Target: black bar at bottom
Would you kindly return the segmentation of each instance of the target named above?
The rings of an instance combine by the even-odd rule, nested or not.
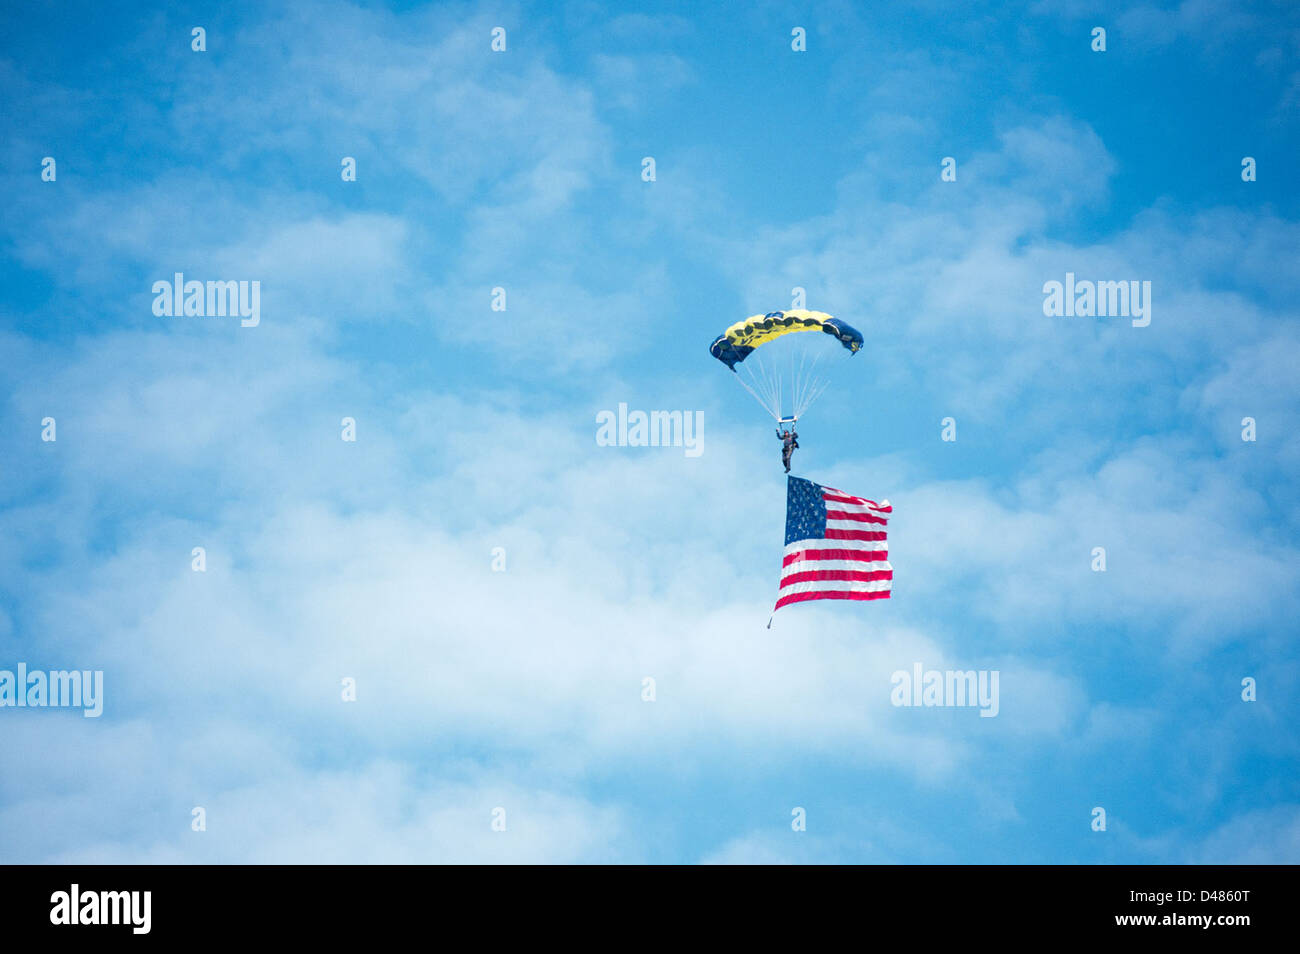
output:
[[[0,869],[0,923],[6,940],[56,941],[61,933],[78,942],[216,939],[364,940],[400,939],[413,930],[429,930],[436,939],[448,928],[468,929],[484,940],[517,930],[538,940],[554,936],[614,940],[608,931],[623,925],[629,937],[661,938],[678,923],[763,939],[774,933],[843,930],[862,941],[902,927],[919,941],[1091,936],[1165,938],[1177,944],[1198,935],[1225,944],[1281,933],[1287,923],[1294,869],[1274,866],[953,867],[611,868],[308,866],[10,866]]]

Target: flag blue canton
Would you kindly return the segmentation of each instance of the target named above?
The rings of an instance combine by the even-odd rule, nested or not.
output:
[[[790,477],[788,481],[787,518],[785,533],[785,545],[807,539],[825,539],[827,513],[822,486],[806,479]]]

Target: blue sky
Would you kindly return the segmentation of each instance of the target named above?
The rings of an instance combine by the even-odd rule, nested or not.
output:
[[[1185,2],[1158,4],[771,4],[491,4],[21,5],[0,13],[0,385],[0,665],[104,670],[105,713],[0,709],[0,857],[13,861],[1300,862],[1297,428],[1300,424],[1300,201],[1297,197],[1300,16],[1290,3]],[[785,484],[769,422],[706,348],[735,319],[790,305],[793,287],[867,337],[802,425],[798,474],[893,504],[890,602],[793,606],[765,630],[779,575]],[[152,282],[186,277],[261,281],[261,323],[154,316]],[[1000,671],[1000,713],[890,705],[890,674],[925,667]],[[618,406],[703,412],[705,452],[596,445],[596,414]],[[1045,317],[1042,286],[1065,277],[1152,282],[1152,320]],[[939,181],[944,156],[957,159],[957,181]],[[342,157],[356,157],[357,182],[341,181]],[[207,51],[190,50],[192,27],[207,29]],[[507,311],[490,310],[492,287],[507,289]],[[357,680],[357,702],[340,701],[342,678]],[[341,418],[357,420],[357,441],[340,440]]]

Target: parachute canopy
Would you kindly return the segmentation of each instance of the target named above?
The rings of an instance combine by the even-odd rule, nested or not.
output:
[[[863,347],[864,338],[857,330],[825,313],[799,309],[752,316],[729,327],[711,344],[710,353],[738,375],[739,381],[779,423],[798,419],[827,386],[826,378],[816,375],[817,367],[830,344],[810,336],[796,335],[800,332],[819,331],[832,336],[853,355]],[[746,365],[745,360],[763,346],[768,346]]]
[[[818,330],[834,336],[852,353],[856,353],[864,343],[863,337],[857,330],[825,313],[800,309],[752,316],[729,327],[709,347],[712,354],[735,372],[735,364],[742,362],[758,347],[787,334]]]

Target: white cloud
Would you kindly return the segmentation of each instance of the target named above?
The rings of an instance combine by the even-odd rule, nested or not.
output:
[[[1300,808],[1294,805],[1280,805],[1273,808],[1245,812],[1220,826],[1186,852],[1186,862],[1201,864],[1232,864],[1294,865],[1300,862]]]

